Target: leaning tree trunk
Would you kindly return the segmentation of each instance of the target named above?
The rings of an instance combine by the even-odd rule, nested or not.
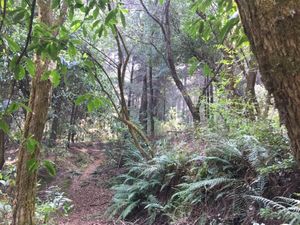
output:
[[[165,36],[166,48],[167,60],[171,75],[176,85],[183,97],[190,111],[193,118],[193,120],[195,124],[199,124],[200,122],[200,113],[199,109],[193,102],[190,95],[189,95],[188,91],[185,86],[184,86],[177,73],[174,56],[174,53],[172,47],[172,37],[170,19],[170,4],[171,0],[167,0],[165,3]]]
[[[28,166],[29,162],[33,163],[34,162],[38,163],[40,152],[40,146],[36,145],[34,152],[32,153],[26,149],[26,141],[23,140],[19,148],[17,168],[16,187],[13,214],[13,220],[12,225],[31,225],[35,224],[34,218],[37,176],[37,170],[29,170]],[[35,58],[36,68],[36,74],[32,81],[29,103],[31,110],[26,117],[23,134],[23,139],[26,140],[30,137],[39,142],[41,142],[48,111],[51,88],[51,84],[49,80],[43,80],[42,75],[51,68],[52,70],[55,64],[49,60],[43,60],[41,56],[37,55]],[[51,1],[38,1],[39,11],[39,21],[50,26],[53,16],[51,12],[51,6],[50,8]]]
[[[287,128],[289,137],[290,137],[294,154],[297,161],[300,164],[300,81],[300,0],[295,0],[276,1],[270,0],[236,0],[238,5],[240,14],[245,31],[250,41],[253,51],[256,56],[263,81],[269,93],[273,95],[277,107],[282,121],[284,121]]]

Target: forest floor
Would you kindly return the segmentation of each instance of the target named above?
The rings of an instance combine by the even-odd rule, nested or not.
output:
[[[106,159],[105,153],[105,149],[111,147],[110,144],[93,143],[73,144],[69,149],[67,158],[56,159],[54,160],[58,168],[58,175],[51,181],[50,185],[56,185],[62,189],[66,194],[66,196],[72,200],[73,208],[67,216],[60,216],[56,218],[56,224],[61,225],[113,225],[126,224],[120,221],[116,222],[108,219],[106,213],[108,207],[112,196],[109,183],[112,178],[120,173],[120,169],[117,169],[110,165]]]

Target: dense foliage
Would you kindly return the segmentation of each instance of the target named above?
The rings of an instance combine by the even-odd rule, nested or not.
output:
[[[84,188],[79,183],[88,176],[92,176],[98,167],[93,164],[106,161],[110,171],[118,170],[110,182],[113,195],[106,213],[114,222],[122,221],[144,224],[263,224],[300,224],[299,196],[300,126],[299,122],[298,59],[299,29],[295,26],[300,20],[299,3],[288,0],[285,5],[282,1],[210,0],[87,0],[0,0],[0,219],[0,223],[17,225],[54,224],[62,217],[78,213],[74,198],[74,187]],[[102,154],[95,156],[96,152],[103,149],[93,149],[94,143],[106,144],[104,161]],[[79,151],[78,146],[83,143],[87,145],[85,151]],[[46,169],[50,176],[44,174]]]

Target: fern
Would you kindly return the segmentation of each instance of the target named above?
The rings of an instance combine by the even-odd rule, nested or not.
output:
[[[250,198],[258,202],[259,202],[263,203],[265,207],[272,208],[280,218],[292,225],[298,225],[300,222],[300,213],[299,200],[284,197],[280,197],[274,198],[274,200],[267,199],[263,197],[257,196],[247,196]]]

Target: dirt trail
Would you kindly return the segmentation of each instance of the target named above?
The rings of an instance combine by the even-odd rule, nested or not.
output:
[[[67,194],[69,198],[73,201],[74,208],[68,216],[63,218],[58,218],[58,225],[112,225],[117,223],[106,219],[105,213],[109,204],[112,194],[107,184],[110,178],[113,174],[111,170],[107,167],[104,152],[103,145],[96,143],[97,144],[81,145],[76,145],[71,147],[70,152],[75,154],[78,153],[87,153],[91,159],[92,162],[86,167],[80,171],[81,175],[73,176],[70,187]]]

